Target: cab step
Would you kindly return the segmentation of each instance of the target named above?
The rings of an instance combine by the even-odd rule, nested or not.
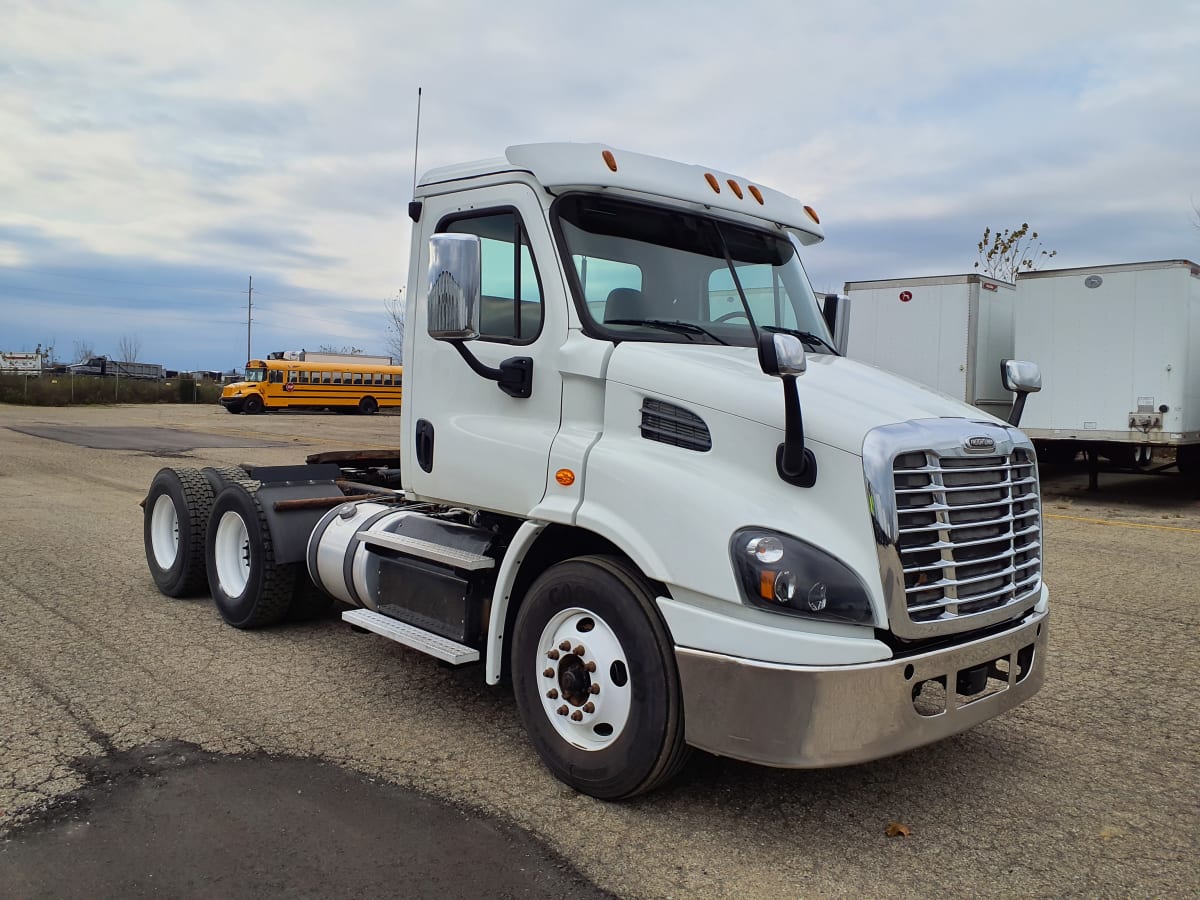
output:
[[[409,555],[434,561],[459,569],[471,571],[493,568],[496,561],[490,557],[403,535],[390,532],[362,530],[356,536],[366,544],[388,548]]]
[[[480,660],[480,655],[478,650],[371,610],[354,609],[343,612],[342,617],[344,621],[454,665],[460,665]]]

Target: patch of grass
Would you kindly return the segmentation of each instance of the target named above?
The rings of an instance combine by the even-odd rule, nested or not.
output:
[[[44,374],[39,377],[28,377],[21,375],[0,375],[0,403],[38,406],[100,405],[118,403],[217,403],[222,386],[211,382],[199,382],[185,378],[175,378],[160,382],[142,379]]]

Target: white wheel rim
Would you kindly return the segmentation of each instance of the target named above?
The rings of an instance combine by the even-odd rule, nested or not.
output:
[[[632,683],[625,652],[615,633],[600,616],[581,608],[570,608],[555,615],[547,624],[538,643],[539,652],[533,663],[545,714],[561,737],[580,750],[596,751],[606,749],[621,736],[628,722],[631,705]]]
[[[244,591],[249,580],[250,566],[250,549],[248,532],[244,520],[236,511],[226,511],[220,519],[214,541],[214,557],[219,585],[225,595],[232,598],[240,596]]]
[[[164,493],[159,495],[152,508],[150,534],[152,551],[156,564],[163,570],[168,570],[175,564],[179,551],[179,519],[175,505],[170,496]]]

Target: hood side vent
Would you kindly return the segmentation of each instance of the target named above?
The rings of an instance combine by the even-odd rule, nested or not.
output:
[[[642,405],[640,431],[643,438],[686,449],[702,452],[710,451],[712,445],[710,432],[704,420],[686,409],[660,400],[645,398]]]

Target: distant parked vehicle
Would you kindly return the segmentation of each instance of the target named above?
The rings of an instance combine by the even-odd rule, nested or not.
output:
[[[307,408],[322,408],[371,414],[381,408],[401,406],[403,367],[362,361],[318,362],[270,358],[248,361],[244,379],[227,385],[223,390],[220,402],[231,413],[260,413],[267,410]]]
[[[77,375],[128,377],[152,380],[162,380],[164,376],[164,367],[160,364],[118,361],[104,356],[98,356],[67,367],[68,372]]]

